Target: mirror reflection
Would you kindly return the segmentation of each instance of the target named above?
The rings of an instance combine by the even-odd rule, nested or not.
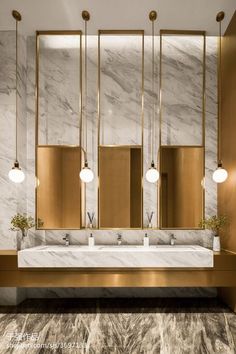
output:
[[[37,146],[37,176],[38,180],[37,191],[37,196],[36,200],[37,204],[37,220],[41,219],[43,222],[43,229],[79,229],[84,226],[84,186],[80,183],[79,173],[83,157],[83,153],[81,147],[59,146]]]
[[[186,146],[182,147],[178,146],[162,146],[160,151],[161,167],[160,205],[161,211],[160,220],[161,228],[169,228],[192,229],[199,228],[199,223],[204,214],[204,188],[203,184],[204,178],[204,147],[194,147]]]
[[[139,146],[100,146],[99,149],[99,228],[142,228],[142,148]]]

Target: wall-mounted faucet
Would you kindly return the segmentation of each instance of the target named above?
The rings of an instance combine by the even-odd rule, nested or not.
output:
[[[176,236],[175,238],[174,234],[170,234],[170,245],[174,246],[175,244]]]
[[[118,232],[117,235],[117,244],[120,246],[122,243],[122,234]]]
[[[70,241],[69,239],[70,235],[67,233],[63,239],[64,241],[65,239],[65,246],[69,246],[70,245]]]

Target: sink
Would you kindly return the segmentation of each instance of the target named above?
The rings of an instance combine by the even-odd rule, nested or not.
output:
[[[71,245],[67,247],[62,245],[49,245],[45,246],[40,246],[26,249],[18,252],[18,267],[23,268],[113,268],[151,268],[203,268],[213,267],[213,252],[206,248],[196,245],[158,245],[147,247],[132,245],[96,246],[92,247],[84,246]]]

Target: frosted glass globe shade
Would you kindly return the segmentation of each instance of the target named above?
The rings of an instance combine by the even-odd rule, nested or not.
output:
[[[15,183],[22,183],[24,181],[25,177],[25,175],[23,171],[18,167],[15,167],[15,166],[9,171],[8,176],[11,181]]]
[[[88,167],[85,166],[80,172],[80,178],[83,182],[88,183],[92,182],[94,178],[94,174],[92,170]]]
[[[152,167],[148,169],[146,173],[146,180],[151,183],[156,183],[158,181],[159,177],[159,171],[154,167]]]
[[[222,183],[226,180],[228,176],[228,172],[223,168],[222,167],[218,167],[214,172],[212,177],[214,181],[214,182],[218,183]]]

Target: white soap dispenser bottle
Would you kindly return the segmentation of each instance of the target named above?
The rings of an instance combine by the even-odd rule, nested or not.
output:
[[[89,247],[93,247],[95,244],[95,240],[93,234],[91,233],[88,239],[88,243]]]
[[[149,238],[146,232],[145,235],[143,239],[143,246],[145,247],[149,247]]]

